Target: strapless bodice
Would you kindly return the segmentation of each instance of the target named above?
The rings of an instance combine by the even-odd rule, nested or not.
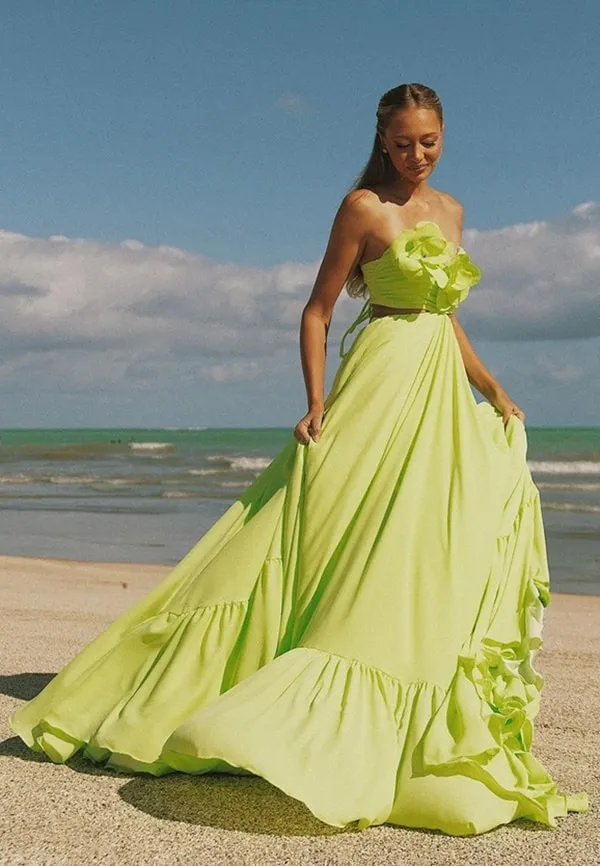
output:
[[[340,345],[340,355],[343,359],[348,352],[343,350],[344,340],[360,323],[370,317],[372,304],[394,307],[424,309],[432,313],[445,314],[453,312],[467,296],[472,286],[481,279],[481,271],[462,246],[445,238],[437,224],[430,221],[419,221],[414,228],[403,229],[381,255],[376,259],[364,264],[361,269],[368,291],[368,296],[359,314],[344,333]]]

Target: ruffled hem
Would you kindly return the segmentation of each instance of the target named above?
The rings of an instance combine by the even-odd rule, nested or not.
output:
[[[537,488],[531,483],[519,488],[504,516],[478,618],[458,657],[450,682],[403,681],[378,668],[314,646],[300,645],[284,650],[281,605],[282,562],[277,556],[267,559],[250,599],[219,603],[180,612],[165,610],[119,626],[119,640],[109,631],[80,654],[39,695],[11,716],[10,726],[34,751],[46,753],[53,762],[64,762],[77,752],[116,771],[162,775],[178,771],[197,775],[215,771],[259,775],[306,806],[321,821],[340,828],[357,821],[359,829],[385,822],[440,830],[453,835],[473,835],[522,817],[556,828],[556,818],[589,808],[587,793],[563,794],[531,752],[534,720],[539,708],[543,679],[533,666],[534,655],[542,645],[543,612],[550,597],[544,552],[530,542],[543,540]],[[526,539],[526,551],[515,555],[520,539]]]
[[[442,776],[460,773],[482,783],[498,797],[513,801],[517,804],[512,820],[521,817],[556,827],[556,818],[564,816],[570,811],[586,811],[590,805],[585,791],[575,794],[561,793],[543,766],[532,754],[533,721],[539,711],[543,677],[533,668],[533,659],[543,642],[541,637],[544,609],[550,599],[547,582],[531,578],[527,583],[523,609],[523,639],[519,644],[503,643],[484,638],[474,655],[459,655],[455,676],[420,745],[420,758],[423,772]]]
[[[188,773],[208,773],[218,761],[262,776],[288,794],[304,802],[317,818],[339,828],[356,821],[359,829],[388,821],[409,826],[425,826],[456,835],[473,835],[522,817],[556,828],[556,819],[572,811],[587,811],[589,804],[587,793],[563,794],[531,751],[534,718],[538,711],[543,677],[533,669],[533,658],[541,643],[542,616],[549,597],[548,584],[532,577],[527,583],[522,615],[523,638],[518,646],[485,640],[474,654],[458,657],[456,672],[448,689],[426,681],[403,683],[383,671],[314,648],[299,647],[283,655],[180,727],[166,742],[161,758],[167,765]],[[418,815],[410,801],[410,784],[427,777],[426,798],[415,788]],[[431,777],[456,777],[446,787],[431,785]]]
[[[288,795],[303,802],[318,819],[340,828],[357,821],[359,829],[388,821],[409,826],[425,826],[456,835],[477,834],[521,816],[556,828],[556,818],[570,811],[587,811],[588,795],[561,793],[531,751],[533,720],[538,710],[542,677],[533,669],[532,657],[541,644],[542,611],[548,600],[548,585],[533,578],[528,582],[523,612],[523,641],[517,646],[484,641],[473,655],[460,655],[450,688],[424,681],[403,683],[380,669],[312,647],[299,646],[284,653],[203,706],[179,725],[158,750],[154,730],[159,714],[132,717],[123,711],[134,698],[140,710],[139,690],[119,703],[93,732],[80,727],[76,733],[51,712],[29,732],[23,724],[12,726],[34,750],[45,752],[54,762],[63,762],[81,749],[86,758],[120,772],[143,772],[158,776],[178,771],[197,775],[215,771],[259,775]],[[234,645],[241,611],[222,605],[190,614],[186,621],[204,621],[206,641],[219,651],[221,670]],[[426,777],[428,797],[409,801],[410,785]],[[143,630],[146,643],[163,632],[157,621]],[[438,778],[432,789],[432,777],[456,777],[457,788]],[[182,702],[177,715],[189,716],[189,704]],[[84,716],[62,710],[63,719]]]
[[[197,709],[231,687],[244,672],[239,670],[239,640],[252,603],[235,601],[198,608],[181,613],[167,610],[143,620],[132,628],[105,653],[100,653],[92,643],[62,671],[36,698],[19,708],[10,718],[10,726],[33,751],[44,752],[55,762],[64,762],[81,749],[89,759],[105,761],[113,768],[144,771],[159,775],[168,770],[156,762],[164,741],[174,729]],[[253,670],[266,660],[262,657],[251,659],[248,649],[243,663],[254,662]]]

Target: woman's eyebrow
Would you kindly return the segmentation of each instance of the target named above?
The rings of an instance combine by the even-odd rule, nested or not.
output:
[[[429,137],[434,137],[438,135],[438,133],[436,132],[432,132],[430,133],[425,133],[418,137],[422,138]],[[399,135],[394,138],[394,140],[405,139],[409,139],[410,141],[410,136],[403,136]]]

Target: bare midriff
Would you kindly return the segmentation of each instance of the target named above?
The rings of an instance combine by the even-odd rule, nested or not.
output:
[[[425,308],[401,308],[389,307],[381,305],[371,304],[371,316],[378,317],[388,315],[392,315],[396,313],[425,312],[429,311]]]

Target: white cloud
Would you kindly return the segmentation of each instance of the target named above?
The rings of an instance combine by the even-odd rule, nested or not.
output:
[[[286,263],[270,268],[246,267],[220,262],[170,246],[147,247],[132,238],[115,245],[58,236],[42,239],[0,231],[0,383],[5,387],[27,378],[74,389],[175,387],[201,379],[214,382],[247,382],[279,373],[284,365],[297,368],[300,316],[316,275],[318,263]],[[565,219],[555,222],[541,221],[484,231],[471,229],[464,232],[463,243],[484,274],[463,308],[466,329],[477,338],[492,340],[558,340],[600,337],[600,207],[592,201],[577,206]],[[358,310],[357,302],[341,293],[330,337],[337,356],[337,336]],[[547,373],[564,382],[577,379],[576,361],[554,367],[548,362]]]
[[[600,335],[600,205],[589,201],[575,207],[563,220],[523,223],[496,230],[467,230],[464,234],[463,244],[483,271],[482,281],[473,288],[466,307],[471,325],[477,333],[490,339],[515,340],[540,340],[596,337]]]
[[[597,216],[598,204],[591,200],[580,204],[572,209],[572,213],[578,216],[583,217],[594,217],[596,214]]]
[[[71,381],[80,375],[73,366],[86,367],[89,356],[102,352],[103,368],[112,367],[115,375],[140,375],[144,365],[161,358],[162,370],[183,360],[201,367],[201,375],[217,381],[247,380],[259,375],[265,364],[273,363],[274,354],[298,344],[299,316],[315,276],[316,265],[286,264],[268,270],[225,264],[172,247],[147,247],[136,241],[102,245],[91,240],[60,238],[38,239],[0,231],[0,373],[6,375],[15,369],[15,362],[51,364]],[[62,368],[61,357],[71,371]]]

